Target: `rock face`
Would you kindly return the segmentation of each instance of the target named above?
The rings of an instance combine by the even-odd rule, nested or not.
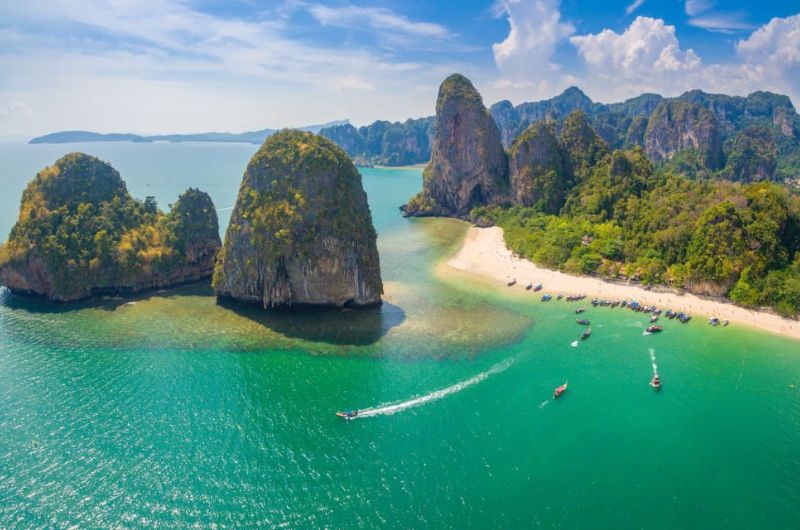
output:
[[[681,101],[668,101],[660,103],[651,117],[645,134],[644,143],[645,152],[652,161],[661,161],[670,159],[678,153],[685,150],[697,150],[703,163],[708,169],[717,169],[723,166],[723,159],[720,134],[716,118],[712,112],[697,104],[685,103]]]
[[[221,252],[215,268],[213,283],[216,296],[259,305],[265,308],[298,305],[349,306],[358,307],[379,304],[383,290],[375,232],[360,175],[343,150],[322,136],[294,130],[284,130],[270,137],[252,158],[247,166]]]
[[[529,207],[535,206],[547,213],[557,214],[562,206],[571,181],[566,162],[559,145],[552,122],[536,122],[517,138],[510,152],[510,172],[512,193],[514,203]]]
[[[319,134],[327,138],[341,147],[351,157],[356,159],[365,155],[366,151],[365,141],[356,127],[348,123],[348,124],[339,125],[322,129]]]
[[[466,216],[473,207],[505,202],[509,193],[508,164],[497,126],[484,106],[480,95],[467,78],[455,73],[447,78],[440,87],[436,107],[436,131],[430,161],[424,172],[422,193],[410,201],[404,208],[406,215],[443,215]]]
[[[519,114],[511,102],[506,99],[495,104],[490,107],[490,112],[500,132],[502,145],[507,148],[511,146],[518,135],[520,125]]]
[[[593,167],[605,156],[609,153],[608,145],[588,123],[586,115],[583,111],[575,111],[564,120],[559,139],[559,145],[572,174],[580,180],[585,179]]]
[[[369,125],[357,129],[350,124],[324,128],[319,133],[343,148],[357,164],[368,165],[376,164],[390,166],[407,165],[428,162],[430,158],[434,118],[411,119],[401,122],[377,121]]]
[[[510,147],[518,135],[524,131],[535,122],[544,120],[561,121],[574,111],[579,110],[589,112],[603,106],[593,102],[579,89],[573,86],[551,99],[535,102],[525,102],[514,107],[509,101],[505,100],[492,105],[490,112],[495,120],[501,133],[502,144],[506,147]]]
[[[209,195],[195,188],[191,188],[179,196],[166,219],[166,224],[174,240],[173,245],[176,251],[185,258],[188,265],[204,272],[202,277],[209,277],[213,271],[217,254],[221,246],[218,221],[216,209]]]
[[[17,293],[39,295],[55,301],[72,301],[106,293],[122,294],[172,286],[208,278],[212,273],[215,256],[220,246],[216,211],[208,195],[197,190],[189,190],[181,196],[167,215],[159,211],[152,197],[143,202],[131,198],[118,172],[108,164],[86,154],[72,153],[58,160],[54,165],[39,172],[23,193],[20,216],[7,241],[0,249],[0,283]]]

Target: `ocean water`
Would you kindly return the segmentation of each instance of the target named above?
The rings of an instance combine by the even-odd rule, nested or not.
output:
[[[574,321],[576,304],[539,302],[539,296],[502,293],[464,275],[442,275],[435,267],[458,247],[467,225],[454,220],[401,218],[396,207],[421,187],[419,169],[366,169],[362,172],[378,234],[387,304],[371,311],[264,312],[217,304],[205,284],[124,300],[107,299],[74,307],[53,307],[0,293],[0,528],[124,527],[411,528],[796,528],[800,519],[800,343],[735,327],[709,328],[699,317],[686,325],[667,320],[663,334],[643,336],[647,318],[621,309],[588,308],[594,335],[572,347],[582,329]],[[165,206],[190,185],[210,192],[225,226],[247,161],[257,146],[216,144],[104,144],[32,146],[0,143],[0,239],[15,221],[21,190],[37,171],[68,151],[82,150],[113,163],[136,196],[154,195]],[[345,422],[333,414],[348,407],[362,410],[361,418]],[[660,394],[647,386],[655,365],[664,382]],[[558,402],[551,399],[553,389],[569,379],[569,390]]]

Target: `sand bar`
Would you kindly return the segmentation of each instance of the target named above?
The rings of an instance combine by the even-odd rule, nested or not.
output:
[[[446,266],[457,270],[486,278],[504,289],[516,289],[523,290],[528,283],[543,284],[543,292],[555,294],[579,294],[612,300],[635,300],[645,305],[654,305],[660,308],[685,312],[697,318],[715,317],[729,320],[731,323],[767,331],[800,340],[800,321],[783,318],[771,312],[746,309],[726,302],[698,297],[693,294],[652,291],[635,284],[628,285],[609,282],[593,277],[571,275],[540,267],[527,260],[515,256],[505,245],[502,229],[498,227],[484,228],[470,227],[459,252],[447,261]],[[516,279],[517,283],[513,287],[507,288],[507,284],[510,279]]]

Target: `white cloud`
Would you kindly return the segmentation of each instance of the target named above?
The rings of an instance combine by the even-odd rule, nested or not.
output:
[[[753,25],[747,22],[747,14],[741,11],[733,12],[722,12],[715,10],[716,3],[709,0],[685,0],[685,13],[690,17],[688,23],[693,26],[719,33],[734,33],[743,31],[753,29]]]
[[[742,59],[742,64],[738,69],[737,76],[741,83],[753,89],[769,89],[783,92],[792,96],[795,103],[800,103],[800,14],[784,18],[775,18],[752,33],[749,37],[738,42],[736,46],[737,55]]]
[[[509,32],[504,41],[492,45],[495,61],[501,73],[502,77],[497,86],[518,90],[557,85],[558,67],[551,60],[557,45],[575,32],[574,26],[568,22],[562,22],[559,8],[560,0],[501,0],[495,5],[498,15],[505,15],[509,24]],[[551,79],[557,79],[554,84]]]
[[[627,15],[631,15],[633,13],[640,7],[645,3],[645,0],[634,0],[634,2],[633,2],[627,6],[625,11]]]
[[[705,64],[692,49],[682,49],[674,28],[660,19],[637,17],[622,34],[607,29],[595,34],[575,36],[570,39],[585,63],[586,73],[579,82],[589,94],[603,101],[615,101],[650,91],[672,96],[693,88],[724,93],[744,95],[757,90],[768,90],[788,94],[796,102],[800,101],[800,14],[785,18],[775,18],[736,44],[736,56],[738,60],[724,64]]]
[[[685,13],[691,17],[696,16],[711,9],[714,5],[714,3],[710,1],[706,0],[686,0],[685,5]]]
[[[0,116],[25,115],[31,115],[32,113],[31,109],[26,105],[21,102],[15,101],[5,105],[0,106]]]
[[[15,28],[0,30],[0,71],[14,74],[0,77],[0,101],[24,101],[36,110],[37,120],[4,119],[0,125],[0,133],[38,134],[68,127],[103,131],[124,130],[145,133],[214,130],[242,130],[295,125],[345,118],[362,123],[378,118],[403,119],[432,113],[435,99],[418,95],[422,88],[432,92],[446,74],[461,69],[457,63],[424,59],[409,61],[400,49],[397,53],[349,44],[334,46],[315,44],[283,30],[297,5],[283,4],[277,12],[262,12],[258,18],[230,18],[204,13],[179,0],[84,0],[79,10],[68,0],[30,0],[3,6],[3,25]],[[399,31],[442,36],[441,27],[408,21],[379,9],[373,20],[382,20]],[[59,28],[57,33],[43,28]]]
[[[663,20],[639,16],[621,35],[610,29],[603,30],[599,33],[573,37],[569,40],[577,49],[589,68],[590,74],[599,79],[605,79],[612,84],[621,84],[628,83],[646,86],[667,77],[673,80],[675,75],[682,75],[698,68],[702,62],[692,49],[682,50],[675,34],[674,26],[666,25]]]
[[[734,33],[745,30],[753,29],[753,25],[746,21],[743,13],[712,13],[690,18],[688,22],[690,25],[715,32],[724,33]]]
[[[774,18],[768,23],[754,32],[746,39],[739,41],[736,46],[737,52],[750,63],[776,62],[791,67],[800,65],[800,14],[785,18]]]
[[[308,7],[309,13],[324,25],[338,26],[359,29],[368,28],[385,31],[395,31],[414,36],[441,38],[448,36],[448,31],[442,25],[426,22],[415,22],[386,8],[350,6],[336,8],[320,5],[313,5]]]

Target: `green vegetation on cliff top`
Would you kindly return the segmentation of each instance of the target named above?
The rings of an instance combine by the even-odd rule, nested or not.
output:
[[[364,248],[357,254],[365,271],[371,271],[379,276],[378,252],[363,250],[370,248],[375,249],[376,233],[371,221],[364,191],[361,185],[361,176],[346,153],[334,143],[323,136],[297,130],[283,130],[268,138],[251,159],[246,169],[234,212],[226,234],[225,245],[218,258],[212,282],[216,288],[223,284],[227,261],[233,245],[243,243],[238,238],[243,235],[248,239],[247,244],[253,267],[258,259],[275,263],[288,256],[305,262],[320,253],[324,237],[331,236]]]
[[[436,110],[437,114],[441,114],[441,107],[447,99],[456,98],[460,99],[483,106],[483,102],[482,98],[469,79],[460,74],[452,74],[444,80],[440,87]]]
[[[143,202],[132,198],[118,172],[110,165],[96,158],[80,153],[72,153],[61,158],[53,165],[39,172],[23,193],[19,218],[6,242],[0,249],[0,270],[9,287],[37,292],[55,299],[73,299],[86,297],[97,291],[138,288],[138,283],[157,276],[168,280],[178,269],[188,266],[187,253],[198,251],[198,242],[214,251],[219,244],[216,212],[207,194],[191,189],[181,195],[170,213],[162,213],[151,196]],[[11,277],[29,277],[28,288],[15,284]]]
[[[638,147],[632,151],[616,151],[604,157],[593,169],[588,178],[569,191],[566,203],[559,215],[549,215],[540,208],[486,206],[472,211],[472,218],[481,223],[493,222],[504,228],[506,241],[512,250],[544,266],[572,273],[637,280],[647,284],[666,284],[713,296],[726,296],[744,306],[772,306],[783,315],[796,315],[800,309],[800,198],[781,185],[764,182],[745,185],[723,181],[697,181],[666,171],[657,171]]]

